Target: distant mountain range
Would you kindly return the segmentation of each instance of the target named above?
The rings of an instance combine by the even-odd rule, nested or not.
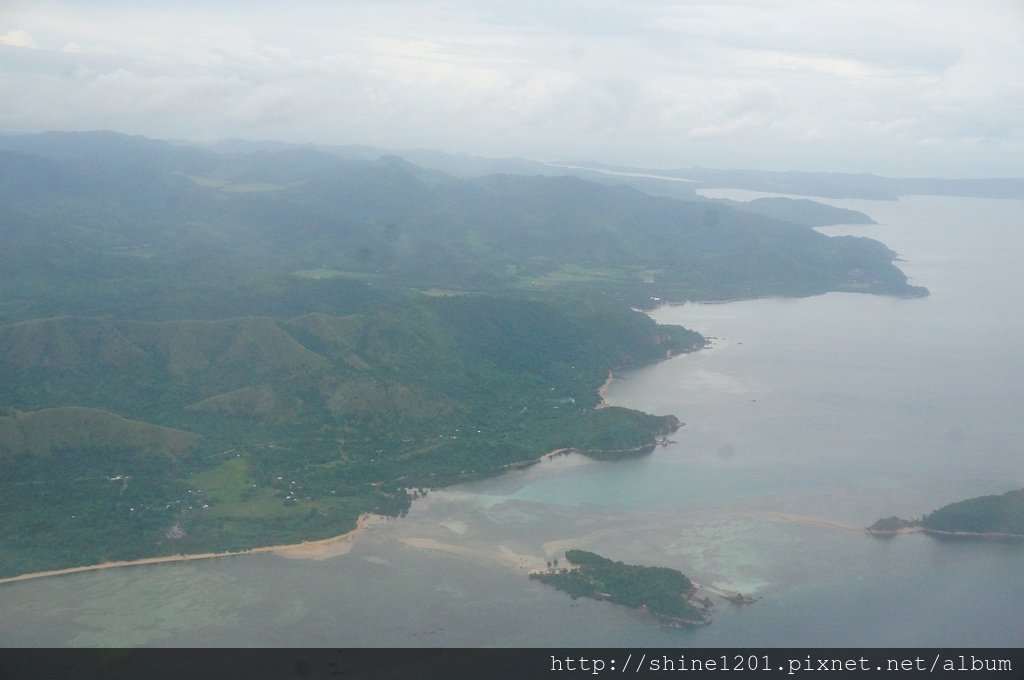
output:
[[[732,188],[763,192],[830,198],[853,198],[883,200],[894,200],[907,195],[937,195],[994,198],[1024,198],[1024,179],[1015,178],[960,179],[920,178],[888,178],[871,174],[733,169],[727,170],[696,167],[670,170],[638,168],[597,163],[577,164],[587,167],[590,173],[614,177],[629,181],[632,176],[640,175],[649,190],[656,186],[665,191],[693,191],[700,188]]]
[[[312,148],[349,159],[372,160],[388,155],[398,156],[414,164],[464,178],[500,173],[534,175],[573,175],[592,181],[626,184],[653,194],[696,198],[696,189],[728,188],[826,198],[857,198],[881,200],[893,200],[906,195],[938,195],[993,198],[1024,198],[1024,178],[945,179],[941,178],[891,178],[865,173],[851,173],[701,168],[654,169],[610,164],[593,161],[573,161],[543,162],[520,158],[493,159],[462,153],[450,153],[423,149],[397,150],[361,145],[295,145],[278,142],[252,142],[240,140],[227,140],[205,147],[223,152],[278,151],[295,148]]]

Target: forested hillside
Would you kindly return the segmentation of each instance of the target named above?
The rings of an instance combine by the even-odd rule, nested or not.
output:
[[[921,523],[924,528],[939,531],[1012,534],[1024,537],[1024,488],[999,495],[983,496],[952,503],[936,510],[924,516]]]
[[[659,300],[710,299],[769,294],[805,295],[840,289],[916,296],[883,244],[863,238],[828,238],[805,226],[707,202],[686,202],[567,177],[497,175],[460,179],[392,157],[356,161],[309,149],[225,153],[110,133],[51,134],[0,138],[0,539],[0,575],[151,555],[240,548],[336,535],[352,527],[359,512],[401,513],[414,490],[490,473],[561,447],[597,450],[647,450],[679,420],[617,408],[596,409],[598,388],[613,368],[642,364],[703,346],[703,337],[681,328],[660,326],[630,307],[650,307]]]

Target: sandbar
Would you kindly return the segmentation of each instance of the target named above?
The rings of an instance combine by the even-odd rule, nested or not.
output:
[[[491,548],[460,546],[441,542],[432,538],[411,537],[398,539],[404,544],[415,549],[435,551],[494,563],[520,570],[530,570],[545,567],[545,561],[537,556],[520,554],[503,545],[495,549]]]
[[[611,531],[603,529],[598,529],[582,536],[545,542],[542,547],[547,557],[555,556],[569,549],[580,548],[587,546],[598,540],[611,534]]]

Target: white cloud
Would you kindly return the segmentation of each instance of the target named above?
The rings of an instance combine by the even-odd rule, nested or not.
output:
[[[35,43],[31,35],[27,32],[23,30],[12,30],[0,36],[0,44],[16,47],[31,48],[35,48]]]

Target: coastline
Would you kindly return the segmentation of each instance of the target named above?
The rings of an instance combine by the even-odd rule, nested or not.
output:
[[[921,526],[911,526],[889,531],[864,529],[868,535],[886,537],[898,535],[906,535],[920,533],[938,536],[960,538],[988,538],[1005,539],[1024,540],[1024,535],[1006,532],[982,532],[952,531],[926,528]]]
[[[369,513],[363,513],[358,517],[356,528],[339,535],[313,541],[303,541],[299,543],[256,547],[245,550],[159,556],[134,560],[117,561],[23,574],[15,576],[0,578],[0,585],[17,582],[78,573],[116,568],[191,561],[245,555],[268,553],[279,554],[284,557],[314,559],[322,559],[347,553],[356,539],[363,534],[368,524],[375,516]]]
[[[307,559],[322,560],[349,552],[354,542],[365,530],[371,518],[386,519],[382,516],[362,512],[357,519],[356,527],[348,532],[328,538],[291,544],[260,546],[243,550],[157,556],[132,560],[109,561],[104,563],[33,572],[0,578],[0,586],[10,583],[116,568],[183,562],[237,556],[270,553],[293,559]],[[585,455],[617,455],[641,453],[668,442],[663,433],[663,438],[638,447],[616,450],[590,450],[573,447],[565,447],[551,450],[536,458],[506,464],[501,468],[506,471],[528,467],[547,459],[574,453]],[[600,400],[595,409],[609,406],[604,395],[615,378],[613,370],[609,370],[607,377],[598,390]],[[442,544],[428,545],[431,541],[424,539],[413,539],[407,546],[455,553]],[[679,421],[666,435],[670,434],[685,424]],[[665,358],[651,363],[658,363],[673,356],[670,351]],[[706,346],[686,351],[698,351]]]
[[[540,456],[538,461],[548,459],[550,459],[561,456],[576,452],[579,450],[569,447],[560,448],[554,449]]]
[[[614,378],[613,371],[610,370],[606,379],[598,389],[598,395],[600,400],[594,409],[601,409],[606,408],[609,404],[606,398],[606,393]]]

